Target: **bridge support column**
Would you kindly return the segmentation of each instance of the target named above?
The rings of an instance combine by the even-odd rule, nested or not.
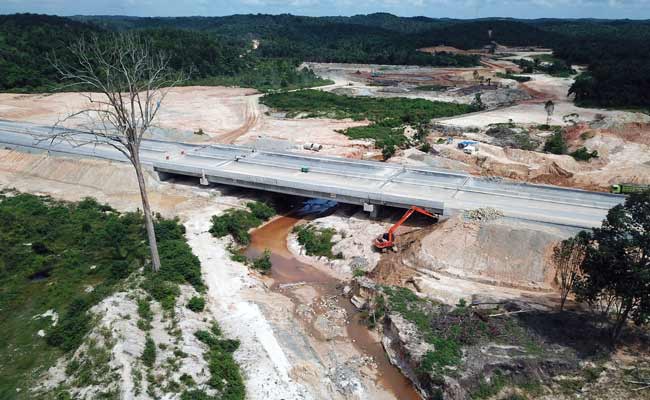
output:
[[[202,175],[199,182],[201,186],[208,186],[210,184],[207,178],[206,177],[205,172],[206,171],[202,170]]]
[[[378,219],[381,211],[381,206],[375,204],[365,203],[364,203],[363,207],[364,211],[366,211],[370,213],[370,218],[373,219]]]

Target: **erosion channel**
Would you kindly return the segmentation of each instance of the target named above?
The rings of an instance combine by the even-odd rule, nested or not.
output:
[[[271,253],[272,269],[270,275],[273,281],[271,289],[292,299],[294,316],[302,323],[305,329],[313,338],[324,343],[330,340],[349,340],[359,352],[372,358],[376,367],[376,382],[400,400],[419,400],[420,397],[409,380],[389,361],[380,342],[360,320],[360,314],[343,293],[344,282],[311,265],[296,258],[287,248],[287,237],[295,224],[308,217],[295,211],[286,215],[278,217],[251,233],[251,243],[245,254],[250,258],[259,257],[265,249],[269,249]],[[320,330],[314,327],[318,316],[327,312],[327,304],[335,304],[337,308],[345,311],[345,325],[346,335],[334,335],[337,337],[324,337]],[[314,307],[315,318],[305,319],[301,314],[301,305],[305,302],[296,291],[306,287],[310,288],[315,292]]]

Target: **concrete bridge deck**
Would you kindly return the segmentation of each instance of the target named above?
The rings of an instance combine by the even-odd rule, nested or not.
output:
[[[476,177],[464,173],[433,169],[405,167],[395,164],[283,152],[260,151],[250,147],[225,145],[199,145],[157,140],[146,140],[142,143],[141,160],[162,175],[173,174],[204,178],[204,181],[303,196],[332,199],[340,202],[372,206],[384,205],[405,208],[415,205],[440,213],[451,214],[465,210],[491,206],[502,211],[505,216],[527,220],[586,228],[598,226],[610,208],[624,201],[623,196],[542,185],[531,185],[507,180]],[[76,156],[101,158],[126,162],[125,157],[109,145],[77,146],[73,143],[60,141],[51,142],[43,140],[53,133],[50,127],[0,120],[0,143],[7,147],[51,152]],[[86,134],[80,132],[79,139],[83,140]]]

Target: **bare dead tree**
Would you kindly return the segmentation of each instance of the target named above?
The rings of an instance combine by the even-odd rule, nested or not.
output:
[[[556,268],[556,275],[555,279],[559,283],[561,296],[560,311],[562,311],[567,297],[573,288],[576,281],[579,275],[580,268],[585,256],[585,246],[578,240],[574,238],[569,238],[557,244],[553,250],[553,258]]]
[[[140,148],[143,137],[151,127],[169,90],[186,79],[184,74],[172,72],[169,66],[169,55],[152,49],[151,43],[134,33],[120,33],[107,38],[90,37],[81,39],[69,47],[72,62],[62,62],[55,57],[50,60],[60,75],[65,86],[86,91],[81,94],[88,100],[86,107],[71,114],[59,122],[47,140],[51,142],[66,141],[76,146],[90,145],[97,146],[110,146],[122,153],[134,167],[138,183],[152,260],[152,270],[159,271],[160,263],[152,214],[146,188],[142,164],[140,158]],[[63,122],[75,120],[76,129],[67,129]]]
[[[552,100],[548,100],[545,104],[544,107],[547,114],[547,125],[550,125],[550,121],[552,116],[554,112],[555,106],[554,102]]]

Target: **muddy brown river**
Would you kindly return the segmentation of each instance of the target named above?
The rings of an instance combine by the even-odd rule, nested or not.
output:
[[[294,302],[294,310],[299,300],[290,291],[281,289],[288,284],[294,284],[303,283],[315,289],[319,298],[335,298],[338,305],[346,311],[349,317],[350,323],[346,325],[347,337],[361,353],[374,359],[377,367],[377,383],[393,394],[398,400],[419,400],[420,397],[409,380],[394,366],[390,362],[381,344],[373,338],[366,326],[361,323],[359,313],[347,298],[343,296],[340,289],[343,282],[333,277],[313,266],[300,261],[294,257],[287,247],[287,237],[293,226],[302,219],[288,215],[279,217],[251,233],[251,243],[245,254],[250,258],[258,257],[266,248],[271,251],[272,268],[270,276],[273,280],[272,290],[289,297]],[[320,335],[315,332],[312,326],[305,326],[306,331],[318,339]]]

